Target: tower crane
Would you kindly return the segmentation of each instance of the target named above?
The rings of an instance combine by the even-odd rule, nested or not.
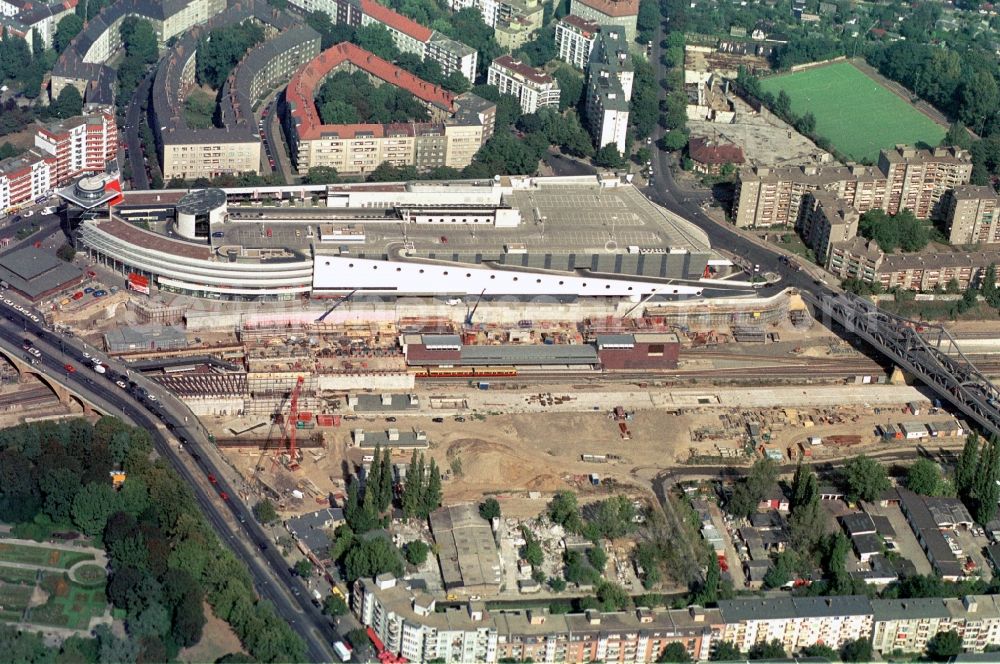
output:
[[[296,470],[299,468],[296,441],[298,414],[298,400],[304,380],[304,376],[297,376],[295,385],[291,393],[290,400],[289,418],[285,423],[289,444],[288,448],[289,460],[287,467],[291,470]]]

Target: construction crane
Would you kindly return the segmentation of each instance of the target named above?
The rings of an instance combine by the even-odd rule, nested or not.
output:
[[[349,293],[345,296],[336,301],[332,306],[316,319],[315,323],[322,323],[330,313],[331,313],[337,308],[349,300],[357,291],[356,289]]]
[[[470,327],[472,325],[473,317],[482,299],[486,289],[484,288],[479,295],[473,307],[468,311],[464,322],[466,327]]]
[[[290,400],[289,418],[285,423],[285,427],[289,427],[287,436],[289,443],[288,449],[289,459],[287,466],[290,470],[296,470],[299,468],[296,444],[296,438],[298,415],[298,400],[302,386],[305,378],[301,375],[297,377],[295,385],[291,393]]]

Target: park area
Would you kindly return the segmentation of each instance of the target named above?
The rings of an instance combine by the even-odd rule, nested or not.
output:
[[[0,622],[29,623],[44,627],[57,627],[88,632],[91,627],[91,620],[106,614],[108,606],[104,588],[107,580],[106,560],[102,552],[95,549],[74,549],[70,547],[55,547],[24,541],[2,540],[0,544]]]
[[[946,129],[899,96],[848,62],[838,62],[760,80],[762,90],[776,96],[783,90],[790,98],[792,114],[800,117],[811,112],[816,120],[816,134],[828,139],[839,152],[856,161],[876,162],[880,150],[899,144],[936,146],[945,135]]]

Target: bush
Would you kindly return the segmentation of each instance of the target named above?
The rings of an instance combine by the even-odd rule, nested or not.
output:
[[[420,540],[415,540],[405,544],[405,556],[407,561],[411,564],[419,566],[427,560],[429,550],[429,546],[424,542]]]

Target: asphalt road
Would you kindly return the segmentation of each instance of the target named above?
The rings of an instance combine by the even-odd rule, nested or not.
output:
[[[818,296],[833,294],[836,290],[818,280],[823,279],[818,268],[801,262],[799,258],[764,243],[737,229],[733,225],[716,221],[705,214],[700,205],[706,198],[706,191],[689,191],[679,185],[673,177],[673,158],[671,154],[656,147],[656,141],[664,135],[665,130],[657,124],[653,138],[653,164],[655,174],[651,182],[643,191],[649,199],[692,222],[706,233],[713,248],[728,252],[736,258],[761,267],[761,271],[773,272],[782,277],[778,283],[757,289],[760,296],[769,296],[786,287],[792,287],[811,292]],[[651,61],[658,69],[662,50],[660,44],[666,37],[662,24],[653,43]],[[665,99],[667,92],[660,86],[659,99]],[[781,256],[789,257],[789,264],[779,261]]]
[[[15,224],[8,224],[9,230],[0,231],[0,235],[13,238],[20,229],[29,227],[33,224],[39,226],[39,230],[22,240],[12,239],[12,243],[0,250],[0,255],[7,254],[34,243],[45,239],[60,230],[60,218],[56,215],[42,215],[36,212],[33,216],[22,220]]]
[[[128,150],[128,158],[132,174],[132,190],[144,190],[149,189],[149,182],[143,158],[144,154],[139,130],[142,123],[149,121],[142,109],[142,103],[149,98],[150,90],[156,70],[154,67],[143,79],[132,95],[126,113],[125,139]]]
[[[42,354],[40,367],[50,380],[60,383],[91,400],[109,414],[119,414],[126,420],[151,432],[158,453],[165,458],[191,488],[199,506],[219,536],[247,566],[259,595],[273,603],[278,612],[306,643],[308,660],[315,662],[337,661],[331,644],[343,637],[334,630],[331,620],[312,604],[302,580],[291,573],[287,564],[253,516],[251,510],[238,499],[236,489],[227,481],[217,450],[208,440],[199,422],[181,402],[137,372],[127,372],[125,365],[87,346],[87,351],[102,358],[109,371],[129,376],[137,385],[129,390],[119,388],[112,381],[89,370],[82,355],[84,346],[79,340],[61,338],[8,306],[1,304],[4,316],[0,318],[0,344],[16,355],[24,355],[21,346],[23,336],[28,335]],[[176,448],[171,433],[183,442],[184,452]],[[78,368],[70,374],[63,366],[69,362]],[[213,486],[207,478],[210,473],[216,476],[218,484]],[[358,625],[348,618],[345,631]],[[156,401],[147,398],[143,389],[156,396]],[[220,498],[221,491],[232,497],[228,501]]]

